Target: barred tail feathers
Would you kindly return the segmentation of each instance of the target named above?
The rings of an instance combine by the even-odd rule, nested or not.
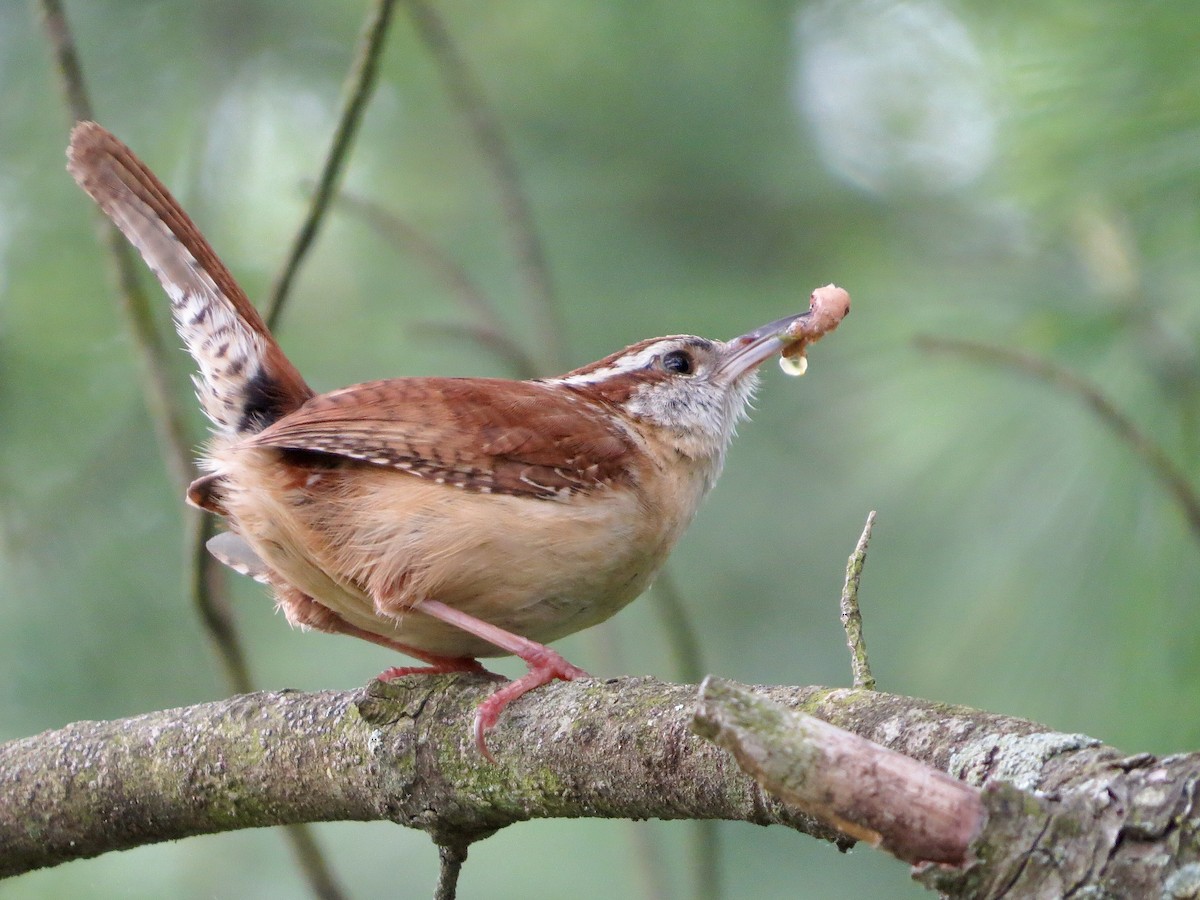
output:
[[[202,407],[217,428],[229,435],[255,433],[298,407],[314,394],[281,350],[255,308],[188,216],[158,179],[122,142],[96,123],[81,122],[73,130],[68,151],[68,169],[84,191],[88,193],[138,251],[168,293],[175,325],[200,372],[193,378]]]

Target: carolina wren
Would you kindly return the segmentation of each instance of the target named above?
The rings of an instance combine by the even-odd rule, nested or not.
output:
[[[644,591],[718,477],[735,424],[745,414],[760,363],[800,341],[808,313],[787,317],[726,342],[684,335],[647,339],[557,378],[530,380],[412,377],[370,382],[316,396],[280,348],[246,295],[166,188],[128,148],[99,125],[77,124],[68,151],[70,173],[140,252],[170,298],[175,325],[199,368],[196,392],[216,432],[200,463],[208,472],[189,487],[188,501],[225,518],[230,529],[208,545],[219,560],[270,585],[290,624],[362,638],[424,661],[426,667],[389,669],[383,679],[414,673],[486,672],[476,658],[516,654],[530,672],[496,691],[477,709],[475,741],[486,756],[485,734],[511,700],[554,679],[585,677],[546,643],[604,621]]]

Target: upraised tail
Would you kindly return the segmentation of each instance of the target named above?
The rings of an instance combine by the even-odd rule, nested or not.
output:
[[[314,394],[271,335],[261,316],[182,208],[152,172],[123,143],[97,123],[81,122],[73,129],[68,150],[68,170],[143,257],[168,294],[176,327],[200,371],[194,380],[203,410],[219,430],[231,435],[255,433],[300,406]]]

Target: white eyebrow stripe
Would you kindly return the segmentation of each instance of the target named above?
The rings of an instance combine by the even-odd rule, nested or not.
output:
[[[650,365],[664,350],[668,341],[660,341],[642,349],[636,353],[618,358],[611,366],[561,378],[550,379],[558,383],[570,385],[585,385],[597,383],[622,373],[640,370]]]

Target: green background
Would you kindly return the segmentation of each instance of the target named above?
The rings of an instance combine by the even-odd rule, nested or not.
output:
[[[851,291],[855,310],[836,336],[812,350],[809,375],[794,381],[768,365],[752,421],[742,426],[721,481],[670,562],[703,645],[706,670],[746,682],[848,684],[850,670],[836,611],[843,569],[869,508],[880,512],[862,587],[866,632],[880,688],[1027,717],[1139,752],[1200,748],[1200,554],[1182,513],[1143,466],[1076,399],[1019,374],[915,348],[918,333],[977,339],[1050,358],[1095,382],[1194,478],[1197,470],[1200,303],[1200,20],[1191,1],[697,3],[632,0],[589,3],[455,1],[438,5],[509,136],[551,265],[571,368],[649,335],[689,331],[723,339],[805,306],[811,289],[834,280]],[[227,690],[183,588],[183,503],[164,472],[141,396],[137,359],[93,234],[93,208],[62,169],[68,122],[34,7],[0,5],[0,738],[223,697]],[[362,2],[77,2],[67,5],[98,115],[168,182],[253,297],[264,297],[290,243],[327,142],[364,7]],[[400,8],[345,186],[418,226],[461,262],[496,301],[513,332],[548,357],[516,271],[493,185],[430,57]],[[469,318],[421,260],[383,239],[356,216],[335,212],[301,276],[279,331],[284,347],[318,390],[396,374],[507,375],[490,352],[419,326]],[[687,824],[555,821],[518,825],[473,848],[461,884],[462,897],[689,896]],[[194,839],[69,865],[0,884],[1,897],[305,897],[279,834],[261,831]],[[921,897],[903,865],[863,847],[846,856],[787,830],[721,825],[727,897]],[[397,658],[343,638],[291,632],[257,584],[236,584],[236,610],[259,686],[354,689]],[[317,835],[352,896],[429,897],[437,856],[424,835],[377,823],[320,825]],[[653,605],[643,598],[607,624],[558,646],[595,675],[676,675]],[[656,877],[639,868],[635,848],[652,846],[663,856]],[[198,441],[203,427],[192,401],[186,405]],[[165,326],[166,301],[146,274]]]

